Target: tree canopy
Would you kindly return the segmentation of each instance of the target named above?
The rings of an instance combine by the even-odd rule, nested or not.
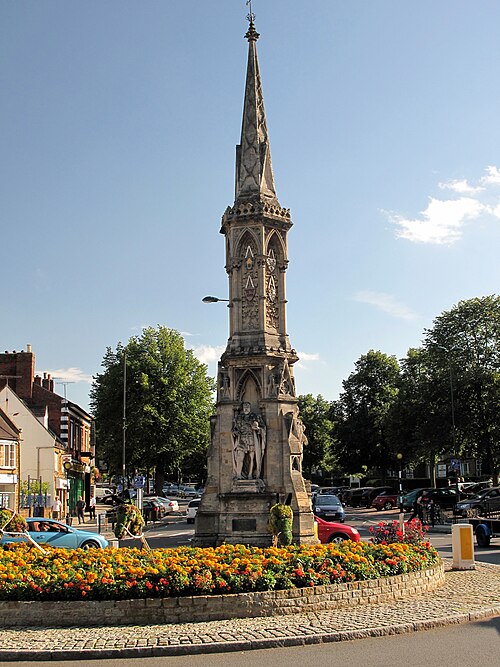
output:
[[[126,430],[126,464],[128,475],[134,468],[143,471],[156,469],[157,488],[163,483],[164,475],[177,479],[187,476],[203,477],[210,434],[210,416],[214,410],[213,400],[214,382],[207,374],[207,367],[196,359],[192,351],[185,349],[183,337],[176,331],[163,326],[145,328],[140,336],[132,337],[126,345],[118,344],[114,351],[108,346],[102,362],[103,372],[95,376],[91,392],[91,408],[96,420],[96,428],[98,459],[105,459],[114,473],[121,471],[122,460],[123,426]],[[124,370],[126,368],[125,423],[123,419],[124,399]]]

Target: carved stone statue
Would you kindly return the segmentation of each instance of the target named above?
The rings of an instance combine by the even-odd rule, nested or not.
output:
[[[266,426],[261,415],[251,411],[251,404],[247,402],[243,402],[241,411],[236,416],[233,421],[232,438],[233,436],[233,451],[234,477],[237,479],[261,479],[262,466],[266,445]]]

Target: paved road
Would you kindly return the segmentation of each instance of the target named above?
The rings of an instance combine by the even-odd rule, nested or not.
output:
[[[336,643],[231,653],[224,653],[152,658],[80,660],[62,661],[35,661],[39,664],[55,667],[84,666],[122,667],[126,664],[144,667],[232,667],[236,664],[240,667],[288,667],[293,664],[318,667],[358,667],[363,664],[372,667],[391,667],[398,664],[407,667],[451,667],[462,666],[498,667],[499,661],[500,617],[479,622],[410,634],[356,640]],[[20,661],[15,663],[18,667],[33,667],[33,662]],[[13,662],[0,662],[0,667],[10,667]]]

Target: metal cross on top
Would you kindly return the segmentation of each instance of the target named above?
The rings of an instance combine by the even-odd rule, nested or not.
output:
[[[247,15],[247,19],[250,23],[252,25],[254,21],[255,17],[252,10],[252,0],[246,0],[246,5],[249,6],[249,14]]]

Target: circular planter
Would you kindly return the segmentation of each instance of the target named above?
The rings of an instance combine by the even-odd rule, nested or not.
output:
[[[318,611],[364,604],[376,604],[433,590],[444,583],[444,567],[442,563],[433,568],[396,576],[355,582],[304,588],[223,595],[95,601],[50,601],[46,602],[0,601],[0,625],[4,627],[22,626],[60,627],[79,626],[103,626],[199,622],[235,618],[261,617]]]

